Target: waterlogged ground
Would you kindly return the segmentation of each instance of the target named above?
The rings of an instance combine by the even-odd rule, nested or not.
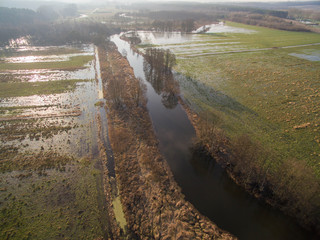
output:
[[[203,26],[194,32],[198,32],[207,31],[203,34],[166,33],[154,32],[137,32],[142,41],[141,47],[145,47],[149,45],[166,49],[169,49],[175,53],[178,58],[191,58],[199,56],[207,56],[226,53],[249,52],[264,51],[275,48],[309,44],[319,44],[319,34],[313,33],[309,33],[307,38],[303,37],[301,33],[276,30],[229,22],[225,23],[215,24]]]
[[[0,172],[0,239],[93,239],[106,236],[108,231],[104,196],[98,157],[96,114],[99,108],[95,105],[99,99],[96,79],[94,46],[90,45],[71,47],[67,46],[59,47],[32,47],[28,46],[10,50],[2,49],[0,65]]]
[[[319,110],[320,97],[319,92],[319,61],[311,61],[291,56],[292,52],[318,51],[319,46],[280,50],[271,50],[261,55],[261,52],[249,53],[216,55],[212,57],[201,57],[185,60],[179,60],[177,70],[191,77],[180,81],[180,85],[186,97],[198,111],[208,111],[211,118],[223,128],[230,136],[234,137],[244,134],[248,134],[254,139],[264,144],[265,147],[275,151],[278,159],[292,158],[307,161],[308,165],[313,167],[318,176],[320,172]],[[278,161],[271,163],[276,166]]]

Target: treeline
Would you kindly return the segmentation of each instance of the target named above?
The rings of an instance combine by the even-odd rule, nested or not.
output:
[[[308,32],[311,30],[302,24],[299,24],[293,21],[292,21],[278,17],[267,15],[260,14],[256,13],[244,13],[238,12],[236,13],[232,13],[228,15],[227,19],[234,22],[242,23],[250,25],[254,25],[259,26],[271,28],[282,30],[293,31],[303,31]]]
[[[184,23],[184,28],[181,22],[190,19],[194,19],[194,25],[198,26],[218,21],[219,20],[228,20],[241,23],[291,31],[312,31],[304,25],[289,19],[310,19],[305,17],[309,14],[311,19],[315,20],[319,19],[319,14],[314,11],[295,10],[291,9],[287,10],[277,10],[265,9],[266,6],[262,4],[260,9],[258,6],[244,6],[215,4],[192,4],[194,3],[182,4],[177,3],[171,4],[149,3],[143,7],[138,4],[135,4],[129,8],[139,9],[140,8],[138,16],[147,17],[154,20],[152,27],[157,30],[166,31],[183,31],[188,32],[191,28],[188,24]],[[157,8],[157,12],[153,10]]]
[[[227,16],[228,14],[236,12],[245,13],[253,13],[283,18],[288,18],[288,11],[277,10],[273,10],[260,8],[247,6],[226,5],[220,4],[191,4],[193,3],[185,4],[172,4],[174,3],[166,4],[160,4],[154,3],[149,6],[147,5],[141,6],[139,15],[152,19],[157,20],[179,20],[189,18],[195,19],[196,21],[201,20],[208,20],[215,21],[223,18]],[[137,5],[133,4],[134,8],[137,9]],[[154,11],[155,8],[158,11]]]
[[[217,22],[218,16],[214,15],[209,15],[199,12],[174,11],[140,11],[139,16],[142,17],[147,17],[153,20],[152,26],[155,30],[160,31],[175,31],[190,32],[195,29],[195,21],[207,21],[211,22],[216,20]]]
[[[286,17],[287,11],[276,10],[272,10],[268,9],[264,6],[246,6],[243,4],[236,3],[232,4],[225,4],[203,3],[199,3],[191,2],[189,3],[185,2],[181,3],[175,2],[177,3],[135,3],[127,7],[135,10],[139,10],[145,13],[149,11],[154,12],[154,8],[159,12],[159,16],[164,14],[160,12],[171,12],[175,13],[180,12],[191,12],[194,14],[193,18],[197,19],[201,18],[202,19],[201,15],[212,16],[221,15],[225,15],[231,12],[246,12],[266,14],[268,15],[280,17]],[[153,16],[155,14],[149,14]]]
[[[214,16],[205,14],[200,12],[179,11],[151,11],[141,15],[143,15],[151,19],[158,20],[183,20],[192,19],[197,20],[204,19],[213,20]]]
[[[78,15],[78,10],[76,4],[68,4],[60,8],[43,5],[41,6],[35,11],[29,9],[11,8],[0,7],[0,23],[1,25],[5,24],[11,26],[23,25],[37,23],[45,21],[51,21],[60,18],[73,17]]]
[[[193,31],[195,27],[195,23],[194,19],[185,19],[187,20],[177,21],[170,21],[172,20],[166,21],[156,20],[153,22],[151,26],[157,31],[176,31],[187,32],[191,32]]]
[[[289,14],[288,15],[289,18],[301,20],[309,20],[320,21],[320,15],[319,11],[309,10],[300,9],[294,8],[290,8],[288,11]]]
[[[40,7],[37,12],[25,9],[18,9],[0,8],[0,45],[7,45],[11,39],[14,39],[26,36],[30,36],[30,39],[33,44],[48,44],[57,45],[71,43],[84,43],[93,42],[97,44],[103,41],[105,37],[120,31],[109,27],[103,24],[90,22],[79,22],[67,19],[63,19],[60,21],[51,21],[60,17],[75,16],[77,13],[76,5],[72,4],[68,4],[59,12],[44,6]]]
[[[104,43],[106,38],[111,35],[120,32],[120,29],[110,28],[104,24],[93,22],[85,22],[69,21],[64,22],[51,25],[35,26],[34,31],[31,35],[35,44],[47,44],[58,45],[70,43],[93,43],[97,45]],[[40,26],[42,28],[36,28]]]
[[[226,167],[227,170],[236,181],[254,195],[262,199],[279,208],[288,214],[297,218],[301,224],[320,235],[320,181],[313,170],[306,162],[288,158],[280,162],[273,162],[274,154],[273,150],[268,150],[261,144],[253,140],[248,135],[242,135],[234,139],[230,140],[220,128],[216,127],[205,118],[198,125],[199,149],[207,151],[221,164]]]
[[[119,29],[111,28],[103,24],[90,22],[86,22],[64,21],[66,22],[52,24],[44,22],[45,23],[36,23],[18,27],[0,26],[0,41],[2,45],[6,45],[10,39],[14,39],[19,38],[25,36],[30,36],[30,40],[32,44],[43,45],[58,45],[76,43],[94,43],[98,45],[103,42],[106,37],[119,32]]]

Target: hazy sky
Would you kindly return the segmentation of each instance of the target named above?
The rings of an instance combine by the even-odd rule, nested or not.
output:
[[[283,2],[302,1],[309,1],[307,0],[37,0],[40,1],[48,1],[67,2],[79,3],[88,2],[92,2],[90,3],[97,2],[139,2],[148,1],[161,2],[180,1],[199,2]],[[29,0],[27,1],[31,1],[33,0]]]

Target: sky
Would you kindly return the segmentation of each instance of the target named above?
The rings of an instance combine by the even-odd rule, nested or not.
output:
[[[309,1],[307,0],[26,0],[29,1],[49,1],[68,2],[76,3],[93,2],[137,2],[149,1],[160,2],[181,1],[198,2],[285,2],[304,1]]]

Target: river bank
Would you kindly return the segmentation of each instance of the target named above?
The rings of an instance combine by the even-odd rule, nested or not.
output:
[[[158,148],[158,142],[154,134],[151,121],[146,106],[146,100],[143,91],[143,85],[135,77],[132,69],[126,59],[116,50],[115,46],[108,46],[108,54],[100,54],[100,58],[105,98],[107,102],[107,110],[109,135],[114,154],[116,174],[123,208],[128,226],[128,234],[142,239],[170,239],[174,238],[193,239],[210,239],[214,238],[225,239],[234,239],[236,238],[220,229],[207,218],[200,214],[189,202],[185,201],[180,189],[174,180],[171,172],[166,162],[160,154]],[[122,88],[118,88],[116,84],[121,84]],[[118,93],[116,98],[114,91]],[[122,91],[119,89],[127,89]]]

